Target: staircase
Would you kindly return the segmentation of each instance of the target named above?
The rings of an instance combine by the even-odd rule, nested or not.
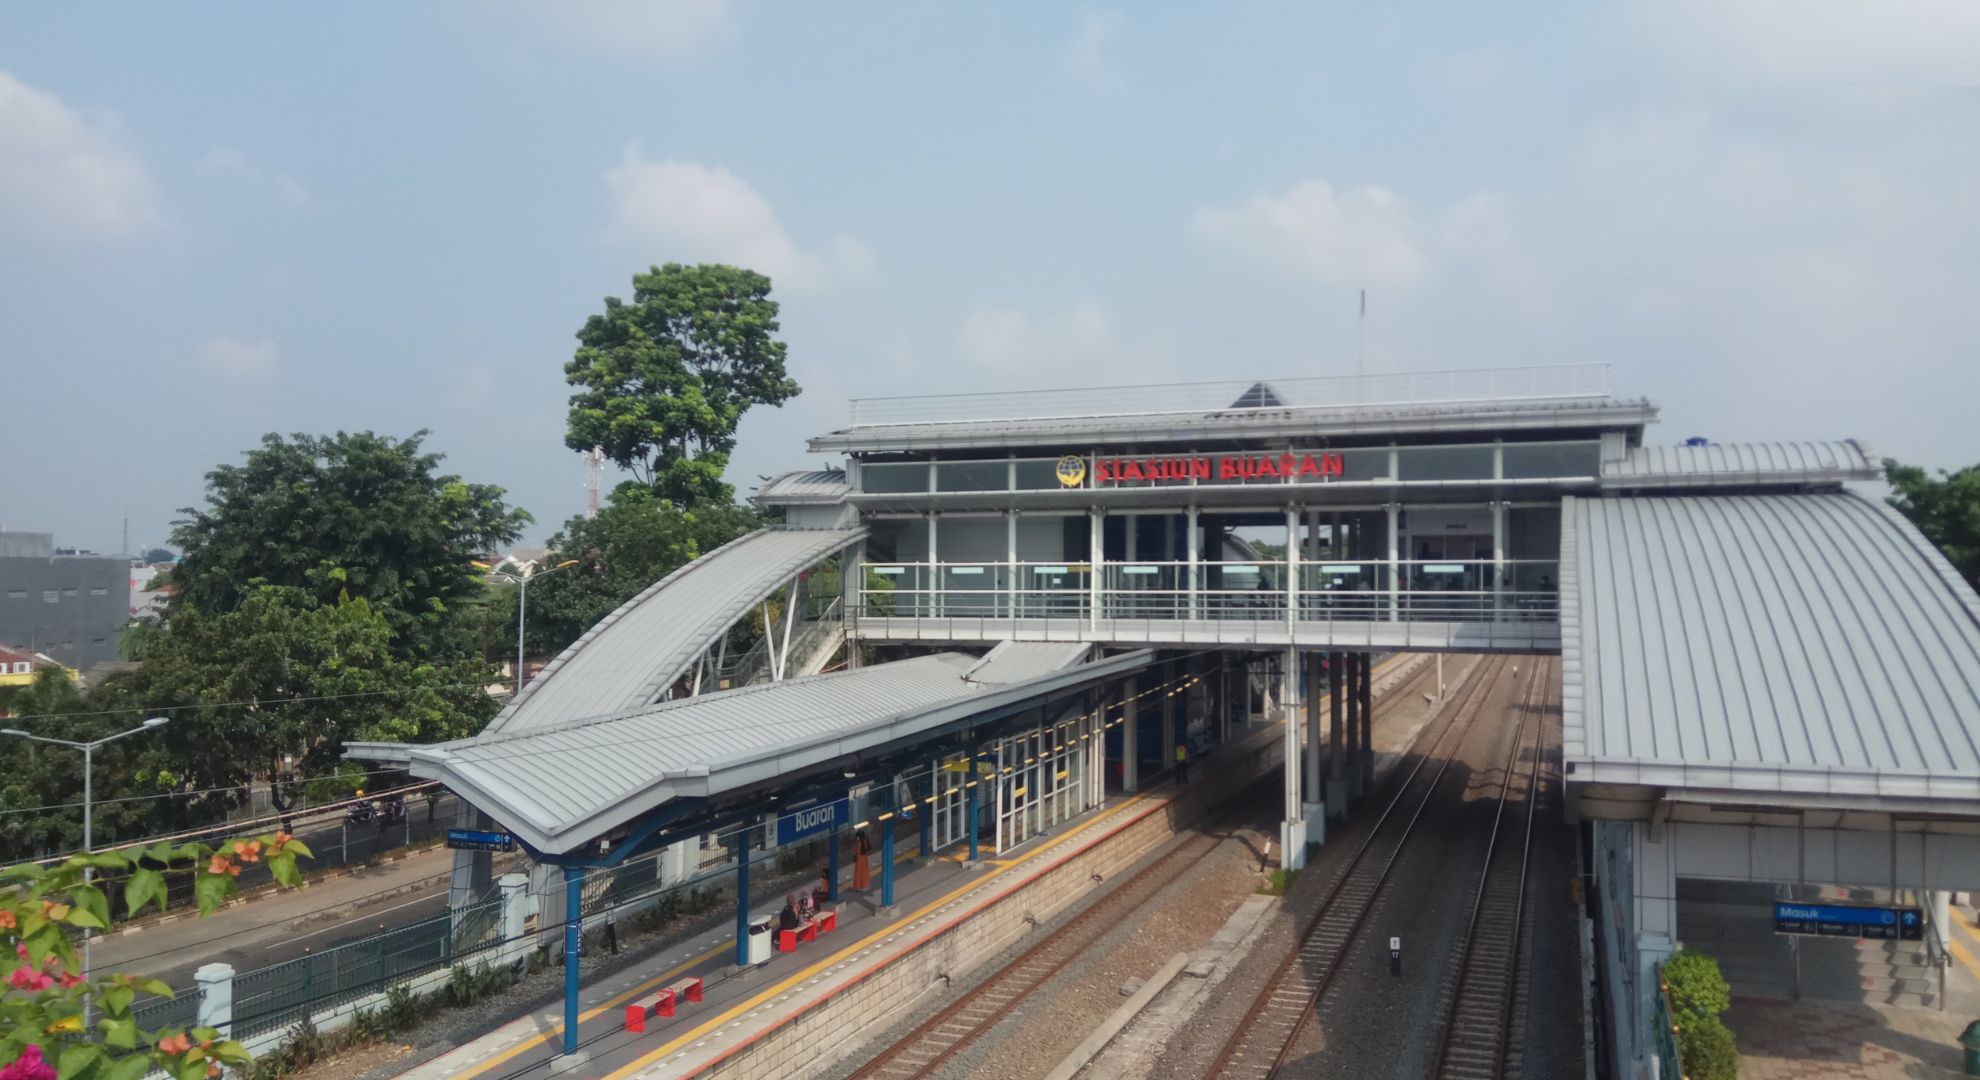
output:
[[[1940,971],[1928,943],[1780,935],[1773,932],[1772,907],[1777,895],[1775,885],[1682,879],[1679,883],[1678,924],[1682,943],[1714,957],[1735,995],[1934,1008],[1941,1007]]]

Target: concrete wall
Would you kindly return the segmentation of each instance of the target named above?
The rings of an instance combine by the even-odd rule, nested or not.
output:
[[[99,662],[118,659],[118,642],[129,621],[129,565],[125,558],[113,556],[0,557],[0,642],[45,654],[64,665],[82,671]]]

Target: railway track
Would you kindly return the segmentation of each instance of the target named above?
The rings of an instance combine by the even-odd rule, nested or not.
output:
[[[1011,1008],[1041,987],[1110,931],[1151,901],[1159,888],[1140,887],[1150,882],[1164,882],[1189,871],[1232,834],[1195,833],[1043,939],[979,986],[973,988],[853,1073],[850,1079],[881,1078],[888,1080],[932,1075],[1008,1015]],[[1422,665],[1372,703],[1378,715],[1422,691],[1432,678],[1430,665]],[[1268,792],[1275,786],[1260,784],[1258,791]]]
[[[1514,740],[1513,759],[1505,771],[1484,864],[1460,949],[1456,981],[1443,1022],[1433,1076],[1455,1080],[1501,1080],[1518,1043],[1514,1030],[1514,1002],[1520,991],[1526,966],[1522,954],[1527,907],[1526,897],[1544,747],[1544,726],[1536,708],[1523,709]],[[1522,787],[1520,822],[1508,822],[1507,808],[1516,784]],[[1548,672],[1550,665],[1541,663],[1540,672]],[[1522,757],[1521,747],[1531,747]]]
[[[1494,657],[1476,665],[1426,754],[1414,765],[1336,878],[1293,949],[1268,981],[1218,1055],[1210,1074],[1220,1078],[1270,1078],[1280,1073],[1302,1030],[1315,1020],[1316,1010],[1424,813],[1442,786],[1442,779],[1486,708],[1494,688],[1511,663],[1504,657]]]

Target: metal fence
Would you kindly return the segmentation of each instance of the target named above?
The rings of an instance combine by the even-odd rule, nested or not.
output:
[[[464,911],[444,913],[406,926],[338,945],[295,959],[239,975],[234,979],[233,1036],[238,1039],[290,1026],[309,1014],[386,990],[394,983],[451,966],[496,943],[491,932],[500,922],[500,898],[486,901]]]
[[[1219,411],[1240,407],[1360,407],[1449,404],[1508,399],[1586,399],[1610,397],[1613,371],[1608,363],[1580,364],[1256,380],[1235,380],[1128,387],[1099,387],[1059,390],[858,398],[851,401],[851,420],[855,426],[939,422],[1065,418],[1157,413]]]

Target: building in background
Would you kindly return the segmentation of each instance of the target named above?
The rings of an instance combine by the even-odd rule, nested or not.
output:
[[[78,552],[57,553],[52,534],[0,531],[0,642],[29,653],[38,653],[63,666],[78,671],[117,657],[121,636],[130,619],[131,565],[127,557]]]

